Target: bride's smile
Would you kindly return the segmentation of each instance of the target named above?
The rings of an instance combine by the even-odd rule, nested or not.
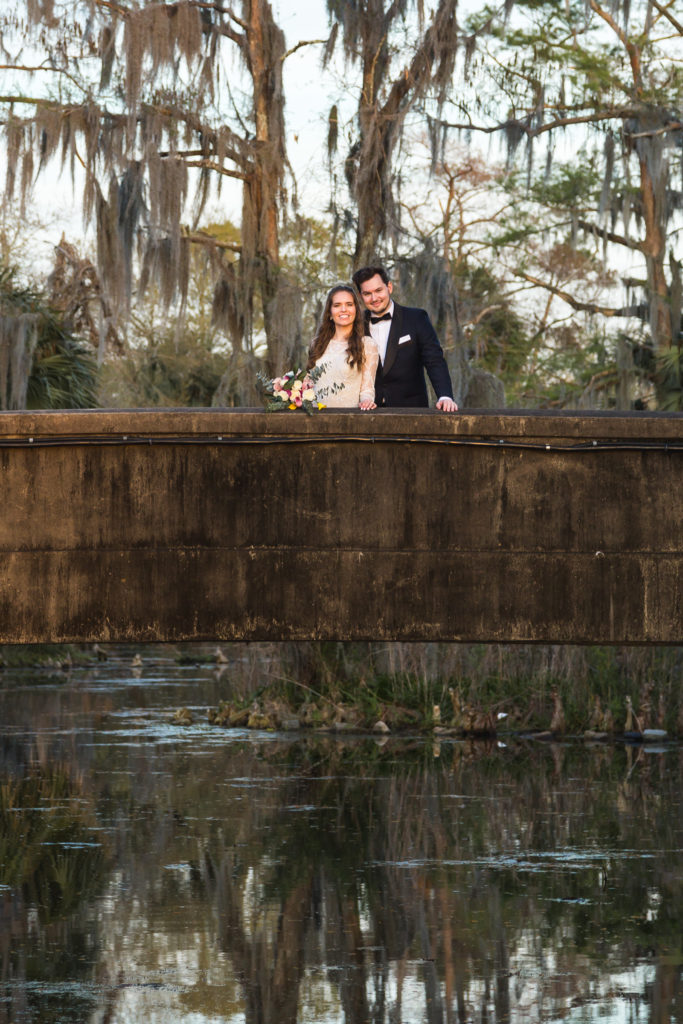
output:
[[[330,310],[330,315],[333,322],[337,328],[346,328],[352,326],[356,313],[356,308],[353,295],[347,292],[339,291],[333,298]]]

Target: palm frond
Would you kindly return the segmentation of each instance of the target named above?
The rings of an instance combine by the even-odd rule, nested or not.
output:
[[[18,359],[11,359],[9,350],[0,362],[4,369],[0,385],[2,389],[2,407],[21,407],[24,402],[28,409],[89,408],[97,405],[98,367],[91,344],[76,336],[60,310],[54,308],[40,292],[20,283],[15,267],[0,263],[0,315],[8,327],[5,340],[0,337],[0,346],[18,345],[19,331],[10,329],[14,323],[18,324],[29,317],[35,330],[23,364]]]
[[[97,388],[98,366],[90,346],[78,339],[66,336],[60,343],[39,344],[35,355],[27,390],[27,409],[76,409],[91,408],[97,405]]]

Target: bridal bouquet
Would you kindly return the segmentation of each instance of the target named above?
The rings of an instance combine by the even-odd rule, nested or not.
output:
[[[316,402],[314,385],[318,375],[319,368],[309,371],[300,370],[287,372],[282,376],[270,379],[261,374],[257,374],[257,384],[262,394],[266,411],[272,412],[303,409],[309,415],[325,407],[322,403]]]

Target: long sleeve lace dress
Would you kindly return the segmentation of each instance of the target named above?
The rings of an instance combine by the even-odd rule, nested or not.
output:
[[[322,356],[316,362],[315,367],[322,367],[322,371],[315,384],[316,401],[323,403],[328,407],[348,408],[357,407],[360,401],[374,401],[375,391],[375,379],[379,358],[378,348],[373,339],[367,337],[363,338],[364,351],[363,367],[350,366],[347,360],[347,344],[345,340],[331,340]]]

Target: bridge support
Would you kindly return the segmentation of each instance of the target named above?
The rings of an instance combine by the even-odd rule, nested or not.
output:
[[[3,512],[0,521],[0,642],[375,639],[505,642],[673,644],[683,642],[681,579],[683,550],[683,415],[525,413],[444,415],[429,411],[368,413],[271,414],[250,410],[0,413],[0,458]]]

